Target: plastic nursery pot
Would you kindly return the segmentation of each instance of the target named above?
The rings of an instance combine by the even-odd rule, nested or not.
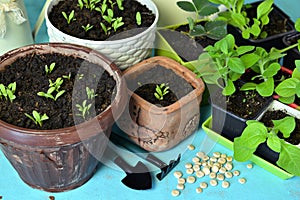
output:
[[[272,150],[268,147],[266,143],[261,143],[263,144],[260,144],[255,152],[256,155],[274,164],[276,163],[279,157],[279,153],[276,152]],[[267,110],[265,111],[273,111],[280,110],[284,112],[288,115],[298,119],[300,119],[300,111],[294,109],[276,100],[274,100],[269,106]],[[262,113],[261,116],[259,116],[257,120],[261,120],[262,116],[263,118],[264,113]]]
[[[48,34],[50,42],[64,42],[77,44],[89,47],[98,51],[105,55],[116,64],[119,68],[123,70],[130,66],[131,66],[150,56],[152,52],[152,48],[154,47],[155,37],[156,28],[159,16],[158,10],[155,4],[150,0],[135,0],[148,7],[155,15],[155,19],[153,24],[142,32],[138,34],[124,39],[99,41],[83,39],[74,37],[64,33],[52,25],[49,19],[49,15],[54,5],[58,4],[59,0],[52,0],[46,8],[45,17],[47,29]]]
[[[285,26],[286,30],[285,32],[274,35],[261,39],[245,39],[243,38],[240,30],[230,25],[228,27],[228,33],[232,34],[235,38],[237,46],[248,45],[259,46],[265,48],[263,49],[269,50],[273,47],[280,49],[284,48],[284,45],[282,40],[284,36],[288,35],[294,31],[294,24],[293,22],[288,15],[283,12],[279,7],[274,4],[273,5],[273,9],[269,15],[270,19],[270,20],[275,19],[282,21],[286,22]],[[255,9],[256,11],[257,6],[262,2],[260,1],[257,2],[251,3],[249,4],[253,7],[250,9]],[[276,29],[279,27],[277,25],[276,28],[272,27],[273,28],[270,27],[271,30]]]
[[[220,89],[215,85],[208,89],[211,94],[212,116],[212,129],[216,132],[222,134],[226,138],[233,141],[235,137],[239,137],[242,133],[246,125],[246,120],[255,120],[266,110],[268,106],[273,100],[272,96],[264,98],[263,102],[261,102],[260,109],[256,110],[256,112],[253,111],[252,114],[245,118],[238,115],[233,112],[227,110],[227,102],[225,97],[221,93]],[[240,98],[238,103],[242,106],[242,98]],[[214,102],[217,97],[219,104]],[[242,80],[239,84],[243,84]],[[250,111],[248,107],[247,111]]]
[[[128,87],[128,92],[130,97],[129,104],[116,124],[137,144],[148,151],[163,151],[172,148],[194,132],[198,128],[200,116],[200,105],[205,87],[202,80],[189,70],[175,61],[169,58],[161,56],[157,56],[145,60],[125,70],[123,77],[126,79]],[[141,80],[139,84],[158,84],[165,83],[169,74],[175,74],[174,79],[168,83],[170,90],[179,98],[176,102],[164,107],[150,103],[138,95],[134,91],[140,86],[130,88],[136,83],[136,80]],[[189,93],[184,92],[185,87],[189,89]],[[182,87],[183,81],[187,86]],[[152,91],[148,95],[154,95]]]
[[[295,61],[300,59],[300,53],[297,47],[292,49],[288,51],[287,50],[287,55],[284,56],[283,61],[283,65],[288,68],[292,70],[295,68],[296,68]],[[300,33],[296,32],[291,34],[290,34],[283,37],[283,42],[285,45],[287,47],[298,42],[296,41],[300,39]]]
[[[1,12],[0,17],[2,14],[4,23],[1,22],[0,29],[5,31],[2,36],[0,33],[0,55],[2,55],[10,50],[23,46],[28,45],[34,43],[32,36],[29,22],[25,6],[23,0],[11,1],[0,0],[0,8]]]
[[[100,53],[89,48],[70,44],[54,43],[44,44],[26,46],[9,52],[0,57],[0,69],[3,70],[17,59],[33,53],[43,55],[56,53],[83,59],[97,65],[105,70],[112,76],[116,83],[114,98],[105,110],[90,120],[78,124],[71,127],[61,128],[50,130],[41,130],[22,128],[12,125],[0,120],[0,146],[4,154],[15,169],[23,181],[32,187],[52,192],[60,192],[72,189],[82,185],[92,177],[107,145],[111,129],[114,122],[120,115],[126,102],[126,83],[121,78],[121,73],[117,66]]]

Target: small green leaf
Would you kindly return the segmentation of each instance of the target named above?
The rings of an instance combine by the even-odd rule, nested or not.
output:
[[[228,65],[231,70],[237,73],[243,74],[245,72],[245,68],[244,64],[240,58],[236,57],[234,58],[229,58],[228,61]]]
[[[257,85],[256,83],[248,82],[246,83],[242,86],[240,90],[244,91],[251,90],[255,90]]]
[[[255,64],[260,60],[260,56],[258,56],[258,55],[254,53],[249,53],[251,54],[246,54],[241,56],[240,59],[242,60],[243,64],[245,67],[246,68],[252,67]]]
[[[298,79],[294,78],[289,78],[283,81],[275,88],[275,91],[279,96],[284,97],[288,97],[292,96],[296,94],[296,87],[297,85],[300,81]]]
[[[183,10],[189,12],[195,12],[197,11],[192,3],[188,1],[179,1],[175,3],[177,3],[177,7],[178,6]]]
[[[230,80],[229,81],[228,79],[227,84],[223,90],[222,93],[224,96],[232,95],[236,90],[236,89],[233,82]]]
[[[282,141],[282,148],[279,157],[278,162],[277,160],[276,164],[290,173],[297,176],[300,176],[300,170],[299,166],[300,160],[300,148]]]
[[[272,7],[274,0],[266,0],[264,1],[263,1],[258,5],[257,10],[257,16],[258,20],[260,18],[262,18],[260,17],[268,13],[272,8]]]
[[[277,74],[281,67],[279,63],[272,63],[272,64],[268,66],[268,68],[264,71],[263,76],[268,78],[271,77],[272,77]]]
[[[295,100],[295,96],[293,95],[294,96],[286,97],[280,97],[278,100],[283,103],[288,104],[293,103]]]
[[[243,54],[247,53],[253,50],[254,50],[255,47],[253,46],[239,46],[236,50],[236,51],[238,55],[239,56]]]
[[[268,78],[267,81],[261,83],[257,85],[256,89],[259,94],[264,97],[267,97],[272,95],[274,91],[274,79],[272,78]]]
[[[300,18],[298,18],[295,23],[295,28],[299,33],[300,31]]]
[[[285,139],[286,138],[290,137],[291,132],[295,129],[296,125],[295,118],[290,116],[288,116],[284,118],[279,120],[272,120],[272,121],[274,125],[274,129],[275,129],[279,130],[283,135]]]
[[[278,153],[280,153],[281,149],[281,143],[280,138],[279,138],[275,135],[269,135],[267,141],[267,146],[274,151]]]

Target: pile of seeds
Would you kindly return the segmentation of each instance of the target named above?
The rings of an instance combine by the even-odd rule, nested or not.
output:
[[[176,196],[180,195],[180,193],[185,187],[186,182],[190,184],[197,182],[197,178],[201,178],[207,176],[210,178],[209,184],[206,182],[200,182],[200,185],[196,189],[196,193],[202,193],[204,189],[208,187],[208,185],[215,186],[221,184],[223,188],[229,188],[230,184],[229,180],[235,176],[240,176],[240,171],[234,170],[233,161],[233,157],[219,152],[214,152],[210,158],[206,153],[202,152],[197,152],[195,157],[192,158],[192,161],[185,164],[185,168],[186,170],[184,175],[182,171],[175,171],[174,175],[177,180],[177,188],[171,191],[172,196]],[[237,180],[242,184],[246,183],[246,179],[242,177]],[[188,148],[189,150],[193,150],[196,148],[192,145],[189,145]],[[254,166],[248,163],[247,168],[251,168]],[[188,177],[184,178],[186,174]]]

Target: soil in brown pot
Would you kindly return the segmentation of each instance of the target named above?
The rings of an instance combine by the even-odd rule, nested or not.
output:
[[[107,27],[111,26],[102,18],[100,11],[92,10],[85,8],[84,6],[82,10],[78,5],[78,2],[73,0],[74,1],[61,1],[56,5],[54,6],[49,14],[49,19],[52,24],[57,28],[63,32],[72,36],[83,39],[95,40],[99,41],[106,40],[113,40],[125,38],[136,35],[152,25],[155,19],[155,14],[144,5],[136,1],[132,0],[124,0],[123,3],[124,10],[119,11],[118,6],[114,6],[113,12],[114,14],[114,18],[121,17],[124,24],[115,31],[113,29],[109,30],[109,34],[106,35],[100,24],[102,21]],[[68,24],[67,21],[62,14],[64,11],[68,16],[72,10],[74,10],[74,16],[75,20]],[[140,12],[142,21],[141,25],[137,25],[136,20],[136,13],[138,11]],[[88,31],[86,31],[81,27],[87,25],[89,24],[94,27]],[[95,4],[96,7],[101,7],[101,2]],[[111,1],[117,4],[116,0]],[[107,1],[108,6],[111,4]]]
[[[189,93],[194,89],[191,84],[179,76],[174,72],[170,69],[167,69],[161,66],[157,65],[157,66],[150,69],[146,71],[141,75],[137,76],[137,78],[133,80],[128,80],[128,87],[138,95],[147,101],[158,106],[165,107],[170,105],[174,103],[179,99],[183,97]],[[169,92],[163,98],[163,100],[158,100],[154,95],[156,86],[165,83],[169,88]]]
[[[75,125],[74,118],[78,122],[82,122],[104,111],[110,104],[114,95],[115,81],[104,69],[95,64],[85,61],[81,59],[54,53],[52,54],[34,54],[18,59],[4,70],[0,72],[0,83],[6,86],[10,83],[16,82],[16,99],[11,102],[2,97],[0,103],[0,119],[6,122],[20,127],[36,129],[56,129],[68,127]],[[39,92],[46,92],[49,88],[49,80],[55,82],[60,76],[64,81],[59,90],[65,90],[65,93],[56,100],[36,95]],[[32,115],[33,109],[41,114],[46,113],[49,119],[43,122],[43,126],[41,127],[28,118],[25,113]],[[84,118],[80,116],[81,112],[76,108],[72,107],[72,103],[82,105],[83,100],[87,100],[86,106],[91,104],[91,111],[95,110]],[[97,96],[93,99],[88,99],[86,91],[86,87],[94,89]],[[55,68],[48,76],[45,71],[45,65],[49,65],[55,61]],[[73,89],[75,81],[77,87]],[[54,96],[58,92],[53,92]]]

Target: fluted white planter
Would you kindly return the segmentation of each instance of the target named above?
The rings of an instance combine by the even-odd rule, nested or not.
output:
[[[123,70],[133,65],[150,56],[153,46],[154,48],[155,35],[159,14],[156,5],[150,0],[136,0],[140,3],[147,6],[155,15],[155,19],[153,24],[144,31],[134,36],[127,38],[118,40],[110,41],[97,41],[77,38],[64,33],[55,27],[53,25],[49,20],[48,16],[51,11],[52,7],[62,0],[52,0],[46,8],[45,17],[47,29],[48,34],[50,42],[63,42],[72,43],[89,47],[94,49],[100,52],[105,55],[109,58],[122,70]]]

